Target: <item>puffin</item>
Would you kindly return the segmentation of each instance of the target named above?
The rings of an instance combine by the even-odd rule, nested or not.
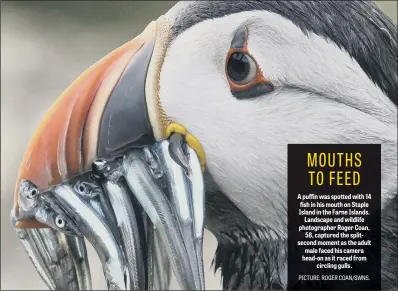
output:
[[[160,75],[160,101],[170,119],[184,125],[202,143],[206,156],[206,227],[217,237],[218,245],[214,260],[215,269],[221,269],[223,289],[286,289],[287,197],[287,144],[306,143],[380,143],[382,147],[382,270],[382,290],[397,286],[397,94],[397,40],[396,27],[373,3],[353,1],[193,1],[179,3],[166,14],[172,23],[172,36]]]
[[[287,223],[289,210],[287,206],[287,144],[381,144],[381,200],[382,210],[381,281],[383,290],[397,286],[397,108],[398,86],[396,25],[370,1],[181,1],[149,25],[142,34],[110,54],[87,70],[60,97],[47,113],[31,142],[23,160],[18,180],[30,180],[42,191],[88,169],[95,158],[112,158],[122,154],[127,147],[149,144],[166,138],[173,132],[185,134],[188,142],[196,152],[203,167],[206,193],[206,228],[215,235],[218,245],[214,258],[214,268],[221,271],[223,289],[283,290],[287,288]],[[33,222],[18,227],[38,227]]]

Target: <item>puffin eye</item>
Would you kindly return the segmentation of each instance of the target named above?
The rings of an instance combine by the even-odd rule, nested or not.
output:
[[[257,68],[256,64],[252,58],[248,54],[240,52],[236,52],[230,55],[229,59],[227,63],[227,71],[229,79],[234,83],[238,85],[245,85],[251,82],[255,77],[257,73]]]
[[[59,215],[57,215],[55,219],[55,223],[57,227],[62,228],[64,228],[66,224],[65,220]]]
[[[226,66],[225,70],[232,94],[238,99],[248,99],[260,96],[270,92],[274,90],[272,83],[264,76],[258,64],[248,50],[248,31],[246,26],[242,26],[236,30],[235,34],[231,43],[231,46],[228,52],[226,60]]]

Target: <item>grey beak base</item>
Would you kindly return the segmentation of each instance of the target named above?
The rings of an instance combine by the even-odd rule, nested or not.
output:
[[[112,92],[104,110],[100,126],[97,156],[107,159],[112,159],[123,154],[129,147],[134,146],[153,145],[155,140],[150,122],[146,101],[145,87],[147,72],[153,52],[155,41],[152,41],[145,44],[130,61]]]

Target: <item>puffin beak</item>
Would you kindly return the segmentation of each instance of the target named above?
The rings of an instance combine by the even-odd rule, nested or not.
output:
[[[197,143],[192,148],[178,131],[170,131],[159,101],[159,75],[168,43],[169,26],[165,17],[160,17],[157,21],[151,22],[141,35],[112,52],[87,70],[59,97],[42,120],[28,147],[19,171],[11,220],[30,257],[39,273],[50,289],[91,289],[91,280],[84,237],[94,246],[102,263],[105,277],[109,289],[125,290],[166,289],[169,283],[171,266],[181,287],[190,290],[204,289],[202,246],[204,222],[204,192],[201,160],[195,150]]]

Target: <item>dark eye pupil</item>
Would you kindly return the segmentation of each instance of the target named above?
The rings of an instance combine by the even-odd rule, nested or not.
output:
[[[79,187],[79,191],[82,192],[86,191],[85,190],[85,186],[84,185],[80,185]]]
[[[227,68],[228,73],[231,80],[239,82],[245,80],[249,74],[250,70],[250,63],[247,55],[243,53],[233,53],[230,57],[228,61]]]

